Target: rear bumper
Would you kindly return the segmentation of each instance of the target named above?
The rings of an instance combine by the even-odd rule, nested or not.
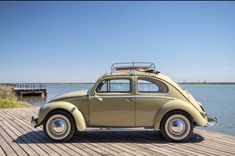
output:
[[[33,116],[32,115],[31,121],[31,125],[35,128],[38,126],[38,118],[36,118]]]
[[[208,117],[208,120],[207,127],[215,126],[213,125],[217,124],[217,118],[216,117],[212,118]]]

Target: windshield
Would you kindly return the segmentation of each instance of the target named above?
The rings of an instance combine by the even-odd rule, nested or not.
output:
[[[95,83],[90,87],[91,88],[87,90],[87,94],[90,94],[91,91],[95,84]]]

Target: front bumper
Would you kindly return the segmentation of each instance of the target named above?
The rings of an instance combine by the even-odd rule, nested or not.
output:
[[[35,128],[38,126],[38,118],[36,118],[33,116],[32,115],[31,121],[31,125]]]
[[[208,121],[207,126],[210,127],[215,125],[216,123],[217,125],[217,118],[216,117],[212,118],[208,117]]]

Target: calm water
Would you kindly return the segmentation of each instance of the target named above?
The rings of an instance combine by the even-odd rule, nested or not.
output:
[[[205,129],[219,132],[228,134],[235,135],[235,118],[234,120],[235,114],[235,85],[181,85],[184,89],[188,90],[196,99],[202,103],[205,109],[210,117],[217,117],[218,119],[218,124],[212,127]],[[23,100],[31,103],[34,105],[43,105],[49,100],[56,96],[56,95],[71,91],[89,89],[94,85],[92,84],[47,84],[48,95],[47,99],[46,99],[31,97],[24,98]]]

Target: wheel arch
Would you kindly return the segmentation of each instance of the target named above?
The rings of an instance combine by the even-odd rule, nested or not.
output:
[[[170,112],[175,111],[181,111],[187,113],[197,125],[202,126],[206,126],[207,124],[207,118],[204,118],[198,110],[190,103],[184,102],[186,101],[178,100],[172,100],[162,105],[156,113],[154,123],[154,129],[159,131],[161,123],[164,116]]]
[[[38,123],[41,124],[42,124],[48,115],[53,112],[59,110],[64,111],[70,114],[74,120],[76,127],[79,131],[84,131],[86,128],[86,123],[82,113],[80,111],[77,107],[72,104],[68,102],[61,101],[59,102],[55,102],[49,103],[43,106],[40,112],[39,111],[38,119]]]
[[[44,118],[42,122],[44,123],[44,121],[50,117],[52,113],[53,114],[54,112],[61,111],[65,112],[69,114],[70,114],[75,124],[75,121],[74,116],[71,114],[72,113],[67,110],[62,108],[56,108],[58,109],[54,109],[47,113],[47,114]],[[76,124],[74,125],[76,126]],[[76,127],[76,128],[77,128],[78,127]]]
[[[174,112],[181,112],[185,114],[192,119],[193,119],[191,115],[187,112],[185,110],[177,109],[172,109],[174,110],[169,111],[163,115],[163,117],[162,117],[160,122],[159,129],[161,129],[162,124],[164,117],[171,113]]]

